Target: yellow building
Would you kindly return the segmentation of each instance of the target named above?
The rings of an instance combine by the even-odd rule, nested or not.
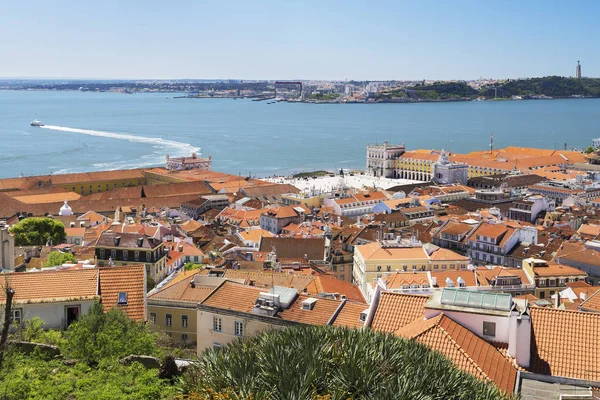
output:
[[[567,288],[566,284],[570,282],[585,281],[588,275],[583,271],[573,267],[559,264],[548,264],[545,260],[529,258],[522,261],[522,269],[527,273],[531,280],[535,282],[535,296],[541,299],[550,299],[552,295],[557,294],[561,291]]]
[[[454,270],[468,268],[469,258],[458,254],[450,250],[440,248],[436,246],[428,245],[422,246],[419,242],[377,241],[365,245],[355,246],[354,251],[353,274],[354,282],[358,284],[365,297],[369,297],[368,285],[396,272],[409,271]]]
[[[146,184],[146,180],[142,169],[133,169],[131,170],[125,170],[105,171],[58,175],[54,175],[49,178],[52,186],[60,187],[68,191],[74,192],[83,195],[87,195],[124,187],[140,186]]]
[[[198,275],[198,270],[194,271],[183,271],[164,287],[157,291],[151,292],[148,296],[148,309],[149,321],[157,326],[176,341],[184,343],[197,343],[197,307],[215,288],[218,283],[222,282],[223,278],[214,278]]]

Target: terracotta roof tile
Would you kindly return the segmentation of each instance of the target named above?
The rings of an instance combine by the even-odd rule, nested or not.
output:
[[[215,288],[215,286],[205,285],[196,285],[192,288],[189,280],[179,280],[179,281],[164,288],[148,296],[148,299],[183,301],[184,302],[201,303]]]
[[[375,313],[371,326],[372,329],[385,332],[394,332],[400,328],[414,321],[419,318],[423,318],[424,310],[424,305],[430,297],[415,295],[394,293],[390,292],[382,292]]]
[[[335,300],[322,298],[318,298],[316,302],[311,310],[306,310],[302,308],[302,302],[311,296],[299,295],[289,308],[281,311],[279,315],[282,319],[312,325],[325,325],[332,319],[341,303],[339,300]]]
[[[545,308],[531,307],[532,329],[532,342],[531,349],[532,355],[530,367],[531,372],[549,375],[554,375],[587,380],[600,381],[600,342],[597,335],[600,330],[600,315],[595,313],[588,313]]]
[[[265,290],[260,288],[237,284],[230,281],[225,281],[225,282],[212,291],[201,303],[201,304],[214,307],[249,313],[251,312],[257,299],[262,291],[263,293]]]
[[[398,272],[385,277],[386,285],[387,289],[401,289],[405,285],[411,286],[411,285],[415,284],[421,287],[424,285],[430,285],[428,273],[426,272]]]
[[[340,295],[344,295],[349,300],[363,303],[365,300],[358,286],[346,281],[343,281],[331,276],[315,276],[314,279],[305,287],[309,294],[330,293],[337,293]]]
[[[359,328],[364,325],[364,321],[360,321],[360,316],[362,312],[368,309],[368,304],[359,303],[347,301],[343,306],[336,318],[332,326],[342,326],[354,328]]]
[[[410,339],[414,339],[432,349],[438,351],[447,357],[460,369],[475,376],[480,379],[491,381],[504,391],[511,394],[514,390],[517,369],[498,349],[442,313],[437,316],[426,320],[418,320],[396,331],[396,334]]]
[[[598,289],[588,297],[585,301],[581,303],[580,308],[580,309],[591,312],[595,312],[600,313],[600,289]],[[592,289],[596,289],[598,288],[594,288]]]
[[[98,282],[98,271],[95,269],[80,270],[58,271],[54,270],[37,272],[27,272],[6,274],[0,279],[4,285],[4,279],[7,279],[9,285],[14,289],[15,293],[13,300],[15,304],[32,302],[33,303],[54,302],[65,301],[71,299],[99,299],[97,288]],[[0,290],[0,303],[5,302],[5,295],[4,290]]]
[[[128,317],[137,321],[143,321],[146,317],[146,288],[145,269],[144,265],[128,265],[130,266],[100,268],[100,292],[105,311],[107,311],[115,307],[121,309]],[[127,292],[127,305],[122,305],[118,304],[118,294],[121,292]]]

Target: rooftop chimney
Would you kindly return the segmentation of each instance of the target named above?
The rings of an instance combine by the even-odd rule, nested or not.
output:
[[[195,288],[195,281],[193,278],[190,282],[191,288]]]

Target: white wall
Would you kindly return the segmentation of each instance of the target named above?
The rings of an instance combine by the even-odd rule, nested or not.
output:
[[[14,308],[21,308],[23,311],[23,321],[37,316],[46,323],[42,326],[46,329],[63,329],[65,326],[66,319],[65,306],[80,306],[80,315],[87,314],[94,301],[73,301],[71,302],[49,303],[17,304],[13,305]]]
[[[505,317],[489,315],[444,310],[444,313],[450,318],[461,325],[470,330],[485,340],[504,343],[509,343],[510,319],[508,315]],[[496,323],[496,333],[495,337],[483,336],[483,321]],[[425,318],[429,319],[439,314],[442,310],[430,309],[425,309]]]

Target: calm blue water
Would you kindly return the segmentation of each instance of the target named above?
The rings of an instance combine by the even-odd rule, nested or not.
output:
[[[592,138],[600,136],[600,99],[584,99],[536,101],[471,102],[427,104],[320,105],[255,102],[248,100],[213,99],[173,99],[173,94],[136,94],[24,91],[0,91],[0,177],[150,166],[163,163],[165,154],[182,155],[201,147],[203,155],[213,154],[213,170],[263,176],[315,169],[364,168],[366,142],[405,142],[408,148],[445,148],[457,153],[488,148],[490,132],[494,132],[496,148],[511,145],[552,148],[561,148],[567,141],[569,147],[588,147]],[[42,129],[28,126],[36,114],[38,118],[56,129]]]

